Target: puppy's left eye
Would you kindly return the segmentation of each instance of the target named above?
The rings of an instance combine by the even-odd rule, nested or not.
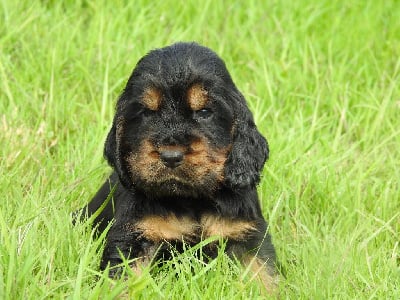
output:
[[[194,117],[197,119],[207,119],[211,117],[213,113],[211,109],[205,108],[195,111],[194,112]]]

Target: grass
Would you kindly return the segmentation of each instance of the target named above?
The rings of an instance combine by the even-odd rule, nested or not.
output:
[[[19,1],[1,0],[0,5],[0,209],[0,299],[41,299],[45,298],[110,299],[117,297],[191,299],[257,299],[265,296],[256,282],[222,254],[208,266],[193,258],[191,250],[157,270],[145,270],[141,277],[130,274],[128,281],[112,281],[97,271],[103,239],[91,239],[92,232],[87,224],[72,226],[70,213],[87,202],[110,171],[102,157],[102,144],[111,123],[115,101],[137,60],[149,50],[183,40],[194,40],[210,47],[223,57],[239,89],[245,94],[259,127],[270,143],[271,157],[265,168],[259,190],[265,217],[269,220],[274,242],[287,275],[280,288],[281,299],[400,299],[400,46],[400,1],[251,1],[125,1]]]

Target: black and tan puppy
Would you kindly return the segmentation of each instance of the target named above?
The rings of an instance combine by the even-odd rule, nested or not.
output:
[[[94,222],[101,232],[109,222],[114,221],[109,231],[100,269],[119,264],[121,260],[120,253],[129,258],[135,258],[132,268],[140,268],[139,264],[147,263],[151,260],[165,259],[172,247],[182,250],[182,243],[193,245],[208,237],[217,236],[227,240],[226,249],[228,254],[251,266],[260,276],[268,289],[272,289],[276,280],[275,251],[267,230],[267,224],[262,215],[256,189],[264,163],[268,157],[268,145],[257,129],[245,100],[234,84],[222,60],[212,51],[195,43],[178,43],[171,46],[151,51],[138,62],[117,104],[115,117],[105,144],[105,156],[114,171],[84,210],[91,216],[104,202],[115,185],[113,200],[109,202]],[[209,245],[203,251],[211,258],[216,255],[215,245]]]

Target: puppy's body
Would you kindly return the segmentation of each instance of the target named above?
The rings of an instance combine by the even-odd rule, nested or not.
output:
[[[135,261],[145,263],[153,259],[168,258],[171,246],[178,250],[182,249],[182,243],[193,245],[208,237],[217,236],[227,240],[226,250],[228,254],[239,259],[245,264],[251,264],[256,272],[261,272],[264,283],[271,289],[275,278],[275,253],[259,203],[256,188],[263,165],[268,156],[268,146],[266,141],[258,132],[244,98],[234,84],[222,60],[211,50],[193,43],[180,43],[152,51],[138,62],[117,104],[116,114],[105,144],[105,156],[114,171],[85,209],[91,216],[104,202],[115,185],[113,201],[110,201],[94,222],[101,232],[112,221],[100,268],[121,263],[120,253],[129,258],[140,258]],[[216,245],[210,244],[204,250],[209,257],[215,257]]]

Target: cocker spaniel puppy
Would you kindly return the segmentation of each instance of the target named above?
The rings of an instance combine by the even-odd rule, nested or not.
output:
[[[146,263],[168,258],[172,247],[177,250],[184,248],[182,244],[193,245],[209,237],[215,236],[226,240],[226,252],[257,272],[268,290],[272,290],[277,279],[275,251],[267,230],[267,224],[262,215],[256,189],[261,171],[269,153],[267,141],[259,133],[243,96],[236,87],[224,63],[212,50],[194,43],[179,43],[151,51],[137,63],[118,102],[112,126],[105,143],[104,155],[114,171],[83,211],[88,215],[98,214],[94,221],[99,231],[103,231],[109,222],[113,222],[108,234],[100,268],[121,264],[121,254],[133,260],[132,267],[137,270]],[[211,258],[216,256],[216,246],[212,243],[204,247],[203,252]],[[112,193],[112,200],[106,203]]]

